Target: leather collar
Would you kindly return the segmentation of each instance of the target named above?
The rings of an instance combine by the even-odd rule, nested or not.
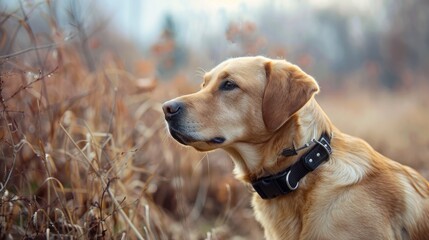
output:
[[[319,140],[313,139],[314,146],[295,163],[285,170],[277,174],[260,178],[252,182],[252,185],[256,192],[264,199],[271,199],[281,195],[284,195],[297,189],[299,185],[299,182],[304,176],[313,171],[324,162],[328,160],[332,152],[332,149],[330,145],[330,137],[327,133],[323,133]],[[304,147],[297,150],[293,147],[292,149],[286,149],[282,151],[282,155],[287,156],[296,155],[298,150],[303,149]],[[310,146],[307,143],[305,147]],[[292,150],[294,154],[290,154]]]

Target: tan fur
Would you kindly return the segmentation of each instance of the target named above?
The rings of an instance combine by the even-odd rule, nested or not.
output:
[[[204,152],[219,148],[226,150],[231,156],[235,164],[234,174],[247,185],[255,179],[282,171],[299,159],[300,155],[292,157],[279,157],[279,151],[293,145],[300,146],[314,138],[319,138],[324,131],[334,134],[331,142],[333,153],[328,161],[302,179],[297,190],[286,195],[269,200],[263,200],[254,192],[252,200],[256,218],[265,229],[265,239],[429,239],[429,183],[414,170],[384,157],[369,146],[365,141],[342,133],[334,126],[313,97],[319,90],[316,81],[295,65],[283,60],[274,60],[262,57],[232,58],[220,64],[205,75],[202,89],[198,92],[171,100],[184,103],[186,110],[183,123],[187,135],[196,140],[185,144]],[[218,88],[226,79],[237,83],[238,88],[230,91],[223,91]],[[224,143],[213,143],[208,140],[220,136],[226,138]]]

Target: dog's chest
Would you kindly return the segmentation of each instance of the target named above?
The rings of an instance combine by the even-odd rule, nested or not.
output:
[[[293,201],[282,197],[277,199],[271,200],[263,200],[255,195],[252,202],[255,214],[256,219],[261,224],[265,232],[265,239],[299,239],[299,236],[302,229],[302,223],[300,211],[296,209],[301,207],[302,204]]]
[[[335,194],[327,189],[322,190],[305,196],[301,191],[294,192],[288,195],[270,200],[264,200],[254,194],[252,203],[254,208],[256,218],[261,224],[264,229],[266,239],[341,239],[386,239],[381,230],[389,224],[382,221],[382,213],[375,210],[369,213],[362,210],[364,206],[371,206],[371,200],[359,198],[357,194],[354,198],[345,193]],[[323,196],[315,199],[315,195]],[[362,226],[362,228],[356,228],[356,226]],[[375,238],[368,238],[375,235]],[[328,196],[335,196],[334,198]]]

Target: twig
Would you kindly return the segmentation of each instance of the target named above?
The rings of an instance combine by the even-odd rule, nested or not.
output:
[[[3,111],[6,111],[7,109],[7,107],[5,103],[5,99],[3,97],[3,90],[4,82],[2,76],[2,74],[0,74],[0,102],[3,108]]]
[[[130,227],[133,231],[138,239],[143,240],[145,239],[143,237],[131,221],[123,210],[113,194],[108,187],[107,189],[107,193],[108,193],[118,210],[120,214]],[[108,186],[108,185],[103,178],[103,177],[95,168],[92,164],[91,161],[73,139],[72,137],[67,131],[61,123],[59,123],[60,126],[70,140],[76,148],[81,154],[87,162],[90,167],[99,178],[103,186]]]
[[[7,175],[6,179],[1,180],[5,183],[1,183],[0,186],[0,193],[1,193],[6,190],[6,187],[11,177],[12,173],[14,170],[16,162],[17,152],[16,146],[13,142],[13,139],[11,131],[9,127],[8,126],[8,122],[6,122],[7,126],[6,126],[8,130],[7,132],[9,133],[12,143],[13,147],[12,158],[12,165]],[[5,166],[5,170],[6,172],[6,168]]]
[[[113,180],[117,179],[115,178],[111,179],[108,179],[107,184],[107,185],[103,190],[99,205],[100,217],[100,219],[103,219],[103,203],[105,196],[106,192],[108,191],[112,181]],[[104,229],[103,224],[100,224],[101,227],[101,231],[104,236]]]
[[[72,39],[77,35],[75,34],[65,38],[64,41],[60,42],[55,42],[43,45],[32,47],[25,49],[12,53],[0,56],[0,59],[7,59],[15,57],[28,52],[51,48],[53,47],[57,47],[63,44]]]
[[[59,68],[59,66],[56,66],[53,70],[46,74],[38,77],[38,78],[31,82],[25,85],[21,85],[21,87],[8,98],[5,100],[3,101],[6,102],[16,96],[19,92],[28,88],[33,84],[39,81],[44,79],[45,77],[50,75],[57,71]]]
[[[88,46],[88,39],[89,39],[86,32],[85,32],[83,20],[80,11],[78,4],[80,2],[76,1],[72,1],[70,4],[70,8],[68,11],[68,15],[71,22],[70,25],[74,26],[76,29],[78,33],[80,40],[82,52],[88,67],[91,72],[94,72],[96,67],[94,61],[93,57]]]
[[[3,119],[5,119],[6,128],[12,142],[13,149],[12,156],[12,164],[11,168],[8,173],[6,178],[1,180],[5,183],[0,183],[0,193],[1,193],[6,190],[6,187],[10,179],[16,163],[17,152],[18,152],[15,144],[14,143],[14,138],[13,138],[11,130],[9,126],[8,118],[3,116]],[[5,115],[9,116],[9,111],[7,111],[7,107],[5,103],[5,101],[3,97],[3,86],[4,82],[2,77],[0,73],[0,102],[3,108],[1,112],[2,115]],[[7,167],[5,167],[5,174],[7,170]]]
[[[53,47],[57,45],[56,43],[51,43],[49,44],[48,44],[36,47],[32,47],[22,50],[12,53],[0,56],[0,59],[6,59],[6,60],[10,58],[15,57],[19,55],[23,54],[27,52],[49,48]]]

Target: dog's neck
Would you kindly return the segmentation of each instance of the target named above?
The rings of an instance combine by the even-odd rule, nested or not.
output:
[[[283,149],[294,146],[299,147],[309,142],[314,138],[318,139],[324,132],[331,133],[334,129],[330,129],[332,125],[329,119],[313,97],[308,103],[295,114],[278,130],[266,141],[257,144],[251,143],[237,143],[232,148],[226,149],[231,156],[235,164],[234,172],[237,178],[246,182],[250,182],[261,177],[277,173],[287,168],[297,161],[303,153],[301,152],[294,156],[284,157],[279,154]]]

